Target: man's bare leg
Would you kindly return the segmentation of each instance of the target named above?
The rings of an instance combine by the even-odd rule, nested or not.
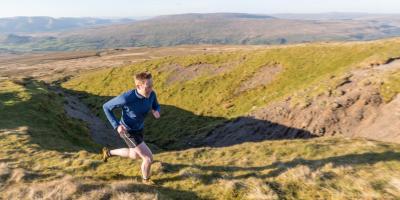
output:
[[[133,149],[135,150],[134,151],[139,155],[142,160],[141,170],[142,172],[143,179],[147,179],[150,178],[151,172],[151,165],[153,161],[153,156],[151,151],[147,145],[146,146],[145,142],[143,142]]]
[[[110,150],[110,154],[114,156],[128,157],[132,159],[136,159],[138,156],[134,149],[135,148],[122,148],[118,149]]]

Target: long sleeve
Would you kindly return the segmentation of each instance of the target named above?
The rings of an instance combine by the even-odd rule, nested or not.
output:
[[[160,112],[160,106],[158,102],[156,94],[154,92],[154,101],[152,103],[152,109],[157,111]]]
[[[104,112],[107,118],[110,122],[114,129],[116,129],[120,124],[119,122],[113,113],[112,110],[116,108],[121,107],[126,103],[126,99],[124,95],[125,94],[123,94],[116,97],[115,97],[104,104],[103,107]]]

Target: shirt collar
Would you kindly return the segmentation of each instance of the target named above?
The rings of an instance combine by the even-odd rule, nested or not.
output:
[[[145,98],[145,97],[137,92],[137,89],[135,89],[135,93],[137,97],[141,99]]]

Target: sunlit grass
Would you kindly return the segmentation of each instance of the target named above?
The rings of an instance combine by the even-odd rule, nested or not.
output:
[[[381,86],[381,88],[383,99],[387,102],[388,102],[394,98],[399,92],[400,94],[400,71],[397,71],[392,74],[388,75],[387,81],[386,79]]]

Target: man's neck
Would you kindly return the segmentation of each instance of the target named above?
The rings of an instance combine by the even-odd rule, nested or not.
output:
[[[143,94],[137,89],[136,90],[137,93],[139,98],[149,98],[147,96]]]

